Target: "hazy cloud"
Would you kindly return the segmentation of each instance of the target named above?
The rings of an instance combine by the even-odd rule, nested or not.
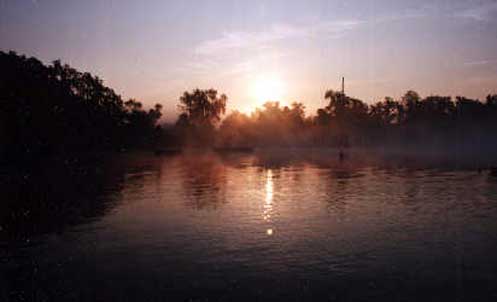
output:
[[[267,47],[276,42],[291,39],[300,39],[321,37],[329,39],[332,38],[338,38],[351,31],[365,24],[383,23],[423,17],[427,16],[433,9],[433,5],[425,5],[415,9],[411,9],[399,13],[364,19],[349,19],[330,21],[320,21],[313,23],[303,25],[291,24],[287,23],[283,24],[274,24],[268,30],[256,32],[245,32],[239,31],[223,33],[221,37],[202,42],[195,49],[195,54],[200,55],[211,55],[224,52],[222,51],[241,49],[255,49]]]
[[[262,68],[266,68],[272,64],[279,62],[283,58],[289,55],[287,52],[281,51],[269,51],[269,50],[259,55],[242,56],[243,58],[238,57],[206,56],[199,58],[192,59],[191,61],[177,69],[179,73],[201,76],[209,75],[219,77],[231,76],[247,74],[257,71]],[[229,64],[226,63],[228,59]]]
[[[465,62],[464,65],[469,66],[479,66],[493,64],[497,64],[497,59],[495,60],[483,60],[473,61]]]
[[[222,37],[207,41],[202,43],[195,48],[195,53],[199,55],[212,55],[223,51],[237,49],[251,49],[264,47],[281,40],[301,38],[308,38],[320,36],[333,37],[338,37],[355,28],[363,22],[359,20],[348,20],[344,21],[333,21],[321,22],[314,24],[303,26],[299,26],[288,24],[275,24],[269,30],[258,32],[234,32],[224,33]]]
[[[454,14],[458,17],[466,18],[471,19],[478,21],[487,21],[491,20],[492,14],[497,13],[497,2],[493,1],[492,2],[482,3],[478,5],[468,7]]]

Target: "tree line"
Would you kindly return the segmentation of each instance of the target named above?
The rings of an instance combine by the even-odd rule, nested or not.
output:
[[[217,91],[212,90],[196,90],[191,93],[186,92],[180,100],[181,115],[176,124],[176,128],[181,132],[184,144],[203,144],[208,143],[225,147],[239,147],[276,146],[280,147],[303,146],[318,146],[343,148],[354,147],[394,148],[430,151],[453,151],[455,147],[460,152],[486,151],[497,150],[497,95],[488,95],[484,102],[463,97],[438,96],[434,95],[423,98],[415,91],[407,91],[398,101],[388,96],[383,100],[370,105],[360,100],[332,90],[327,91],[324,96],[329,104],[323,108],[319,108],[314,115],[306,116],[304,103],[295,102],[288,106],[283,106],[276,102],[268,102],[249,115],[236,111],[221,119],[226,103],[227,96],[217,97]]]
[[[86,72],[81,72],[59,61],[46,65],[34,58],[28,58],[12,52],[0,52],[0,158],[5,161],[22,161],[53,156],[103,151],[143,148],[218,147],[224,148],[255,147],[348,147],[399,148],[411,150],[478,151],[497,151],[497,95],[488,95],[484,101],[462,97],[438,96],[433,95],[422,98],[418,93],[410,90],[397,100],[389,97],[370,105],[360,100],[332,90],[327,91],[324,96],[328,105],[318,109],[314,114],[306,115],[304,103],[295,102],[288,106],[284,106],[277,102],[269,101],[249,114],[234,111],[226,115],[228,97],[214,89],[186,91],[179,98],[179,116],[174,125],[159,125],[162,107],[159,103],[147,111],[140,102],[132,99],[125,101],[110,88],[104,85],[101,79]]]

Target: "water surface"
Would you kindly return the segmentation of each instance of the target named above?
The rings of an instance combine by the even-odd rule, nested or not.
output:
[[[337,160],[336,154],[309,150],[296,152],[259,152],[255,154],[228,154],[198,153],[158,157],[147,154],[130,155],[114,159],[120,169],[111,172],[105,179],[94,179],[101,185],[88,198],[99,205],[99,211],[84,211],[77,220],[72,214],[60,224],[56,215],[51,222],[58,226],[11,239],[4,239],[1,247],[0,300],[15,301],[296,301],[304,300],[397,301],[491,301],[497,297],[497,179],[485,171],[480,173],[470,165],[416,161],[411,159],[387,160],[352,153],[344,162]],[[41,219],[40,228],[48,224]]]

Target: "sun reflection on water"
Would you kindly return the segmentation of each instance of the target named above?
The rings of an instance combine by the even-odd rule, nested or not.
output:
[[[271,222],[271,216],[273,208],[273,192],[274,188],[273,179],[273,175],[272,170],[268,169],[266,176],[265,191],[265,199],[263,215],[265,221],[270,222]],[[266,234],[270,237],[273,233],[273,229],[270,228],[266,230]]]

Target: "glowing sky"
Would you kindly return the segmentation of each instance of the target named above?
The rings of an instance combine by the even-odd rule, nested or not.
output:
[[[346,76],[347,94],[371,102],[386,95],[397,97],[410,88],[423,94],[463,95],[481,98],[491,92],[497,93],[497,1],[446,0],[442,1],[369,0],[359,1],[264,1],[190,0],[146,1],[0,0],[0,49],[38,57],[46,63],[59,58],[76,68],[96,74],[123,96],[136,98],[148,105],[161,101],[167,118],[175,117],[177,99],[183,90],[215,87],[229,96],[229,109],[248,111],[262,102],[261,97],[275,97],[286,103],[298,100],[306,103],[310,113],[325,103],[322,97],[326,88],[339,88],[340,76]]]

